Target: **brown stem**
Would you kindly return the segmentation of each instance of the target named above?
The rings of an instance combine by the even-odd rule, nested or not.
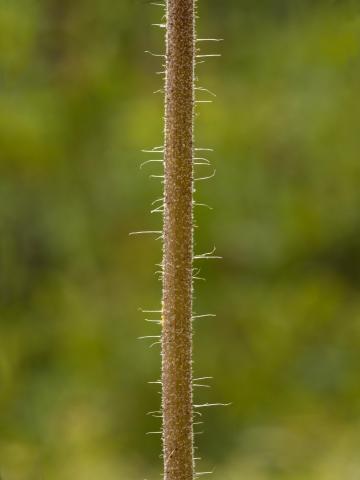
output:
[[[195,47],[195,0],[167,0],[166,69],[165,94],[165,145],[164,216],[163,235],[164,239],[163,262],[163,301],[162,362],[162,389],[164,476],[165,480],[194,480],[192,372],[192,272],[193,250],[193,165],[194,83]]]

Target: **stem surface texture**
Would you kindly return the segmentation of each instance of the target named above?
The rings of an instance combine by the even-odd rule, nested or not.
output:
[[[193,480],[194,476],[192,366],[192,297],[193,293],[192,276],[193,250],[193,168],[194,146],[193,138],[194,124],[194,78],[195,56],[195,0],[167,0],[166,62],[165,94],[164,193],[163,253],[162,344],[162,395],[164,480]]]

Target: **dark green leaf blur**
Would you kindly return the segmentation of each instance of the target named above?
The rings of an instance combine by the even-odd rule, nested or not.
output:
[[[195,280],[195,313],[217,315],[194,320],[194,376],[209,377],[210,388],[195,388],[196,403],[232,403],[203,410],[204,425],[197,425],[198,471],[213,471],[212,480],[335,480],[360,478],[360,210],[360,6],[358,1],[262,0],[199,0],[198,37],[223,38],[223,42],[200,43],[203,54],[222,53],[222,58],[211,58],[197,66],[198,85],[216,93],[217,98],[197,89],[198,100],[214,100],[214,104],[197,103],[196,146],[215,149],[207,155],[216,170],[216,177],[196,184],[196,201],[213,207],[196,206],[196,254],[215,251],[223,260],[196,261],[206,281]],[[158,315],[140,311],[160,309],[161,285],[155,272],[161,259],[161,242],[153,235],[128,236],[130,232],[161,229],[161,215],[150,212],[161,193],[161,180],[148,176],[161,174],[160,163],[139,164],[155,157],[140,151],[162,145],[163,120],[162,87],[162,59],[143,52],[163,53],[163,30],[151,24],[162,23],[163,9],[146,0],[2,0],[0,6],[0,471],[2,480],[152,480],[161,477],[160,434],[145,435],[159,430],[159,420],[145,413],[160,409],[159,385],[146,383],[160,378],[160,351],[155,339],[137,340],[142,335],[158,336],[160,327],[143,319],[158,319]],[[198,164],[195,176],[210,176],[213,168]]]

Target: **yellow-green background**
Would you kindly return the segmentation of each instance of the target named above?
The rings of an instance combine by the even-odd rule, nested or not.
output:
[[[197,200],[214,206],[214,210],[197,208],[196,253],[217,249],[223,260],[204,262],[201,274],[207,280],[195,282],[195,312],[218,314],[195,322],[195,376],[213,376],[212,388],[196,391],[196,402],[232,402],[231,406],[204,411],[204,434],[197,437],[201,471],[214,470],[213,480],[357,480],[360,476],[360,54],[360,6],[358,1],[253,0],[199,1],[199,37],[223,37],[225,42],[203,45],[203,52],[223,54],[198,66],[199,84],[218,94],[213,105],[199,104],[196,129],[197,145],[216,149],[209,155],[217,171],[215,179],[197,184]],[[144,54],[144,50],[163,53],[163,32],[150,24],[161,22],[162,10],[143,0],[2,0],[0,6],[0,469],[3,480],[152,480],[161,477],[160,438],[144,434],[159,429],[157,420],[145,415],[159,406],[158,386],[146,383],[159,377],[160,349],[136,337],[157,334],[157,326],[145,323],[139,308],[160,308],[160,285],[154,272],[161,256],[161,244],[148,236],[129,237],[129,231],[159,229],[161,218],[148,212],[161,191],[160,182],[148,176],[161,170],[156,164],[139,170],[139,164],[150,157],[139,150],[162,144],[162,95],[151,93],[161,87],[161,59]],[[198,167],[197,176],[212,173],[205,167]],[[199,92],[199,100],[212,98]]]

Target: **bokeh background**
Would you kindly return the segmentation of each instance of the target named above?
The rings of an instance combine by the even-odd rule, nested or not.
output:
[[[213,206],[213,210],[197,207],[196,252],[217,251],[223,258],[200,266],[206,281],[196,281],[195,312],[218,315],[195,320],[195,376],[213,376],[211,389],[196,390],[197,402],[231,402],[231,406],[204,410],[203,434],[197,437],[200,471],[214,470],[213,480],[356,480],[360,478],[360,293],[360,134],[360,7],[358,1],[270,0],[199,1],[198,36],[224,38],[224,43],[201,44],[204,52],[223,54],[198,66],[199,85],[218,94],[213,105],[198,104],[196,126],[197,146],[216,150],[208,155],[217,171],[214,179],[198,183],[197,201]],[[162,144],[162,95],[151,93],[162,88],[161,60],[143,52],[163,53],[163,31],[150,25],[161,22],[162,9],[144,0],[1,0],[0,13],[0,467],[2,480],[128,480],[161,478],[160,437],[144,433],[159,430],[159,422],[145,413],[159,408],[158,386],[146,383],[159,378],[159,347],[136,337],[158,334],[158,326],[146,323],[140,309],[159,309],[160,287],[155,271],[161,256],[161,243],[150,236],[128,236],[131,231],[160,229],[161,217],[149,213],[152,201],[161,195],[161,182],[148,176],[162,171],[155,163],[138,168],[149,156],[139,151]],[[197,175],[211,174],[211,169],[199,165]],[[213,99],[207,93],[198,91],[200,100]]]

